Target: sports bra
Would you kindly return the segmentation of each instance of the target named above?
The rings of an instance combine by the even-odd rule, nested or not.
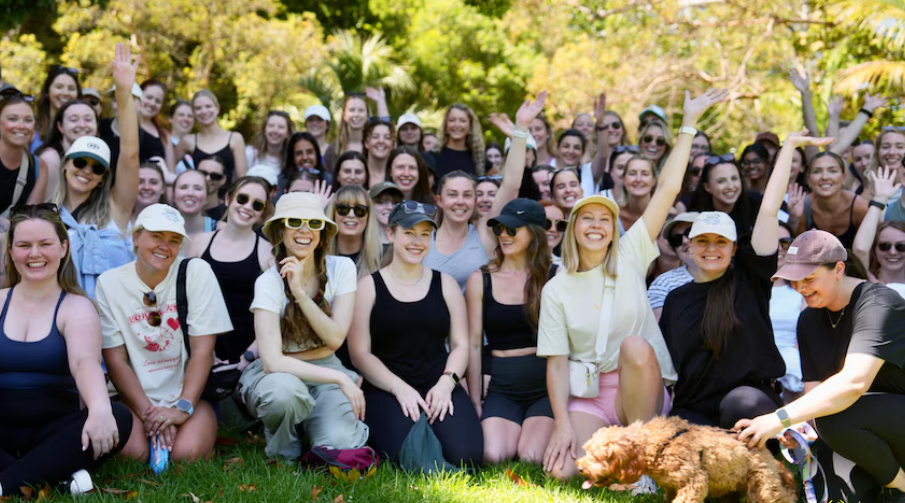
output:
[[[482,274],[483,278],[483,302],[482,317],[484,333],[487,339],[487,345],[490,350],[504,350],[524,348],[537,346],[537,333],[536,328],[532,328],[527,317],[525,304],[504,304],[497,302],[493,295],[493,282],[491,273],[485,270]]]
[[[192,158],[195,166],[197,167],[201,161],[207,158],[215,156],[223,160],[224,162],[225,173],[227,181],[227,186],[233,179],[233,175],[235,168],[235,159],[232,151],[230,147],[231,139],[233,132],[230,132],[228,140],[226,145],[218,151],[210,153],[201,150],[198,146],[198,136],[196,132],[195,137],[195,148],[192,154]]]

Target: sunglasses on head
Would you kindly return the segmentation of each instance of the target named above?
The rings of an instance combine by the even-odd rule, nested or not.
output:
[[[665,138],[661,137],[656,137],[656,138],[652,135],[646,135],[642,138],[642,142],[647,143],[651,143],[655,142],[657,146],[665,146],[666,142]]]
[[[252,203],[252,207],[254,211],[259,212],[263,211],[266,206],[266,202],[256,199]],[[247,204],[251,198],[246,194],[238,194],[236,197],[236,201],[241,207]]]
[[[420,203],[415,201],[405,200],[400,203],[406,214],[425,214],[433,218],[438,210],[435,205]]]
[[[370,116],[368,120],[369,124],[373,126],[375,125],[382,124],[391,125],[393,121],[389,118],[385,117],[374,116]]]
[[[100,99],[99,99],[95,97],[87,97],[83,99],[90,104],[92,106],[96,106],[100,104],[101,103]]]
[[[905,126],[886,126],[881,128],[882,131],[905,131]]]
[[[894,243],[888,242],[879,242],[878,245],[879,250],[883,252],[887,252],[891,250],[894,246],[896,251],[900,253],[905,253],[905,242],[898,242]]]
[[[556,231],[561,233],[566,231],[568,223],[568,220],[558,219],[552,220],[548,218],[545,222],[545,230],[549,230],[555,227]]]
[[[682,245],[685,238],[688,238],[691,228],[689,227],[680,233],[670,234],[667,239],[670,246],[674,249],[678,248]]]
[[[156,309],[149,313],[147,320],[148,324],[153,327],[157,327],[161,325],[162,319],[161,313]],[[150,291],[143,294],[143,304],[148,307],[156,308],[157,304],[157,299],[155,291]]]
[[[201,169],[197,169],[197,171],[198,171],[204,175],[204,176],[209,178],[213,181],[220,181],[224,179],[226,175],[219,173],[207,171]]]
[[[0,92],[0,100],[11,99],[21,99],[26,102],[34,102],[34,96],[23,93],[15,88],[8,88]]]
[[[610,124],[603,124],[605,125],[599,127],[598,129],[602,131],[606,131],[611,128],[615,130],[619,130],[623,127],[621,123],[617,121]]]
[[[291,218],[288,217],[283,219],[284,225],[286,228],[293,229],[299,229],[306,224],[308,229],[314,231],[319,231],[325,228],[326,222],[321,219],[313,219]]]
[[[95,175],[101,175],[107,170],[104,166],[97,162],[84,157],[78,157],[72,159],[73,166],[78,169],[82,169],[90,164],[92,171]]]
[[[780,238],[779,241],[779,245],[785,250],[789,249],[793,241],[793,238],[789,237],[790,238]]]
[[[10,216],[28,212],[33,210],[40,211],[46,211],[54,213],[59,213],[58,205],[51,203],[40,203],[38,204],[22,204],[13,206],[10,210]]]
[[[711,165],[716,165],[721,163],[730,162],[735,162],[734,154],[724,154],[718,156],[716,155],[710,156],[706,158],[705,163]]]
[[[512,228],[504,225],[500,223],[495,223],[492,228],[493,232],[497,236],[501,236],[504,231],[511,237],[513,237],[516,235],[518,228]]]
[[[495,175],[491,176],[480,176],[475,178],[476,183],[481,183],[485,181],[496,181],[498,182],[502,180],[502,175]]]
[[[637,146],[632,145],[626,146],[619,145],[614,148],[614,152],[617,154],[622,154],[627,152],[632,153],[639,153],[641,149]]]
[[[364,217],[369,214],[369,209],[367,205],[361,204],[352,206],[345,204],[337,204],[335,207],[335,211],[338,215],[343,216],[347,216],[351,212],[353,212],[354,216],[359,218]]]
[[[80,75],[79,74],[79,70],[74,68],[62,66],[62,65],[55,64],[50,66],[50,72],[61,72],[76,76]]]

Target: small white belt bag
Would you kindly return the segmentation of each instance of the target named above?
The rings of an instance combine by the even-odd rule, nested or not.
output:
[[[599,392],[600,362],[607,345],[609,328],[612,315],[615,293],[615,283],[610,276],[605,273],[598,331],[595,345],[596,359],[592,362],[569,360],[569,372],[570,394],[578,398],[592,398],[597,397]]]

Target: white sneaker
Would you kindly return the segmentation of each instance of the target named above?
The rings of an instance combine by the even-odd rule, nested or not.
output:
[[[70,494],[74,495],[78,495],[87,493],[94,489],[91,477],[86,470],[79,470],[72,475],[72,479],[69,485]]]
[[[650,494],[654,494],[658,492],[659,488],[657,485],[649,476],[643,475],[638,481],[633,484],[636,487],[631,491],[631,495],[636,496]]]

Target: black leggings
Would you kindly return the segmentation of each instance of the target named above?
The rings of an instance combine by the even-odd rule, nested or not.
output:
[[[117,447],[97,460],[93,459],[93,448],[89,445],[87,450],[82,450],[82,431],[88,416],[88,409],[73,410],[71,404],[64,404],[57,400],[50,401],[29,399],[18,403],[4,403],[4,407],[9,411],[23,410],[18,406],[29,408],[25,414],[31,419],[46,418],[39,422],[16,421],[14,425],[8,421],[0,421],[0,486],[5,497],[19,494],[20,486],[33,485],[40,483],[55,484],[69,480],[74,473],[80,470],[93,468],[122,449],[128,440],[132,429],[132,415],[128,408],[118,403],[112,404],[112,409],[119,433],[119,442]],[[4,413],[3,420],[10,418]]]
[[[459,466],[463,463],[477,466],[481,464],[483,457],[483,432],[478,416],[464,388],[457,385],[452,394],[454,415],[447,415],[443,421],[437,419],[431,427],[442,447],[444,458],[453,465]],[[399,451],[406,437],[414,424],[413,420],[403,415],[400,405],[394,395],[367,384],[364,388],[365,399],[367,404],[365,422],[370,428],[369,442],[380,454],[397,461]],[[418,390],[422,397],[430,390]]]
[[[671,415],[678,416],[692,423],[709,426],[718,426],[725,429],[732,429],[738,420],[745,418],[753,418],[770,413],[782,406],[781,398],[773,392],[749,386],[739,386],[728,393],[713,406],[690,409],[676,408],[672,410]]]
[[[819,435],[826,446],[838,455],[827,452],[818,453],[818,458],[825,470],[830,473],[828,482],[831,500],[870,501],[879,489],[892,481],[901,467],[905,465],[905,395],[886,393],[867,393],[847,409],[834,415],[818,418],[816,422]]]

